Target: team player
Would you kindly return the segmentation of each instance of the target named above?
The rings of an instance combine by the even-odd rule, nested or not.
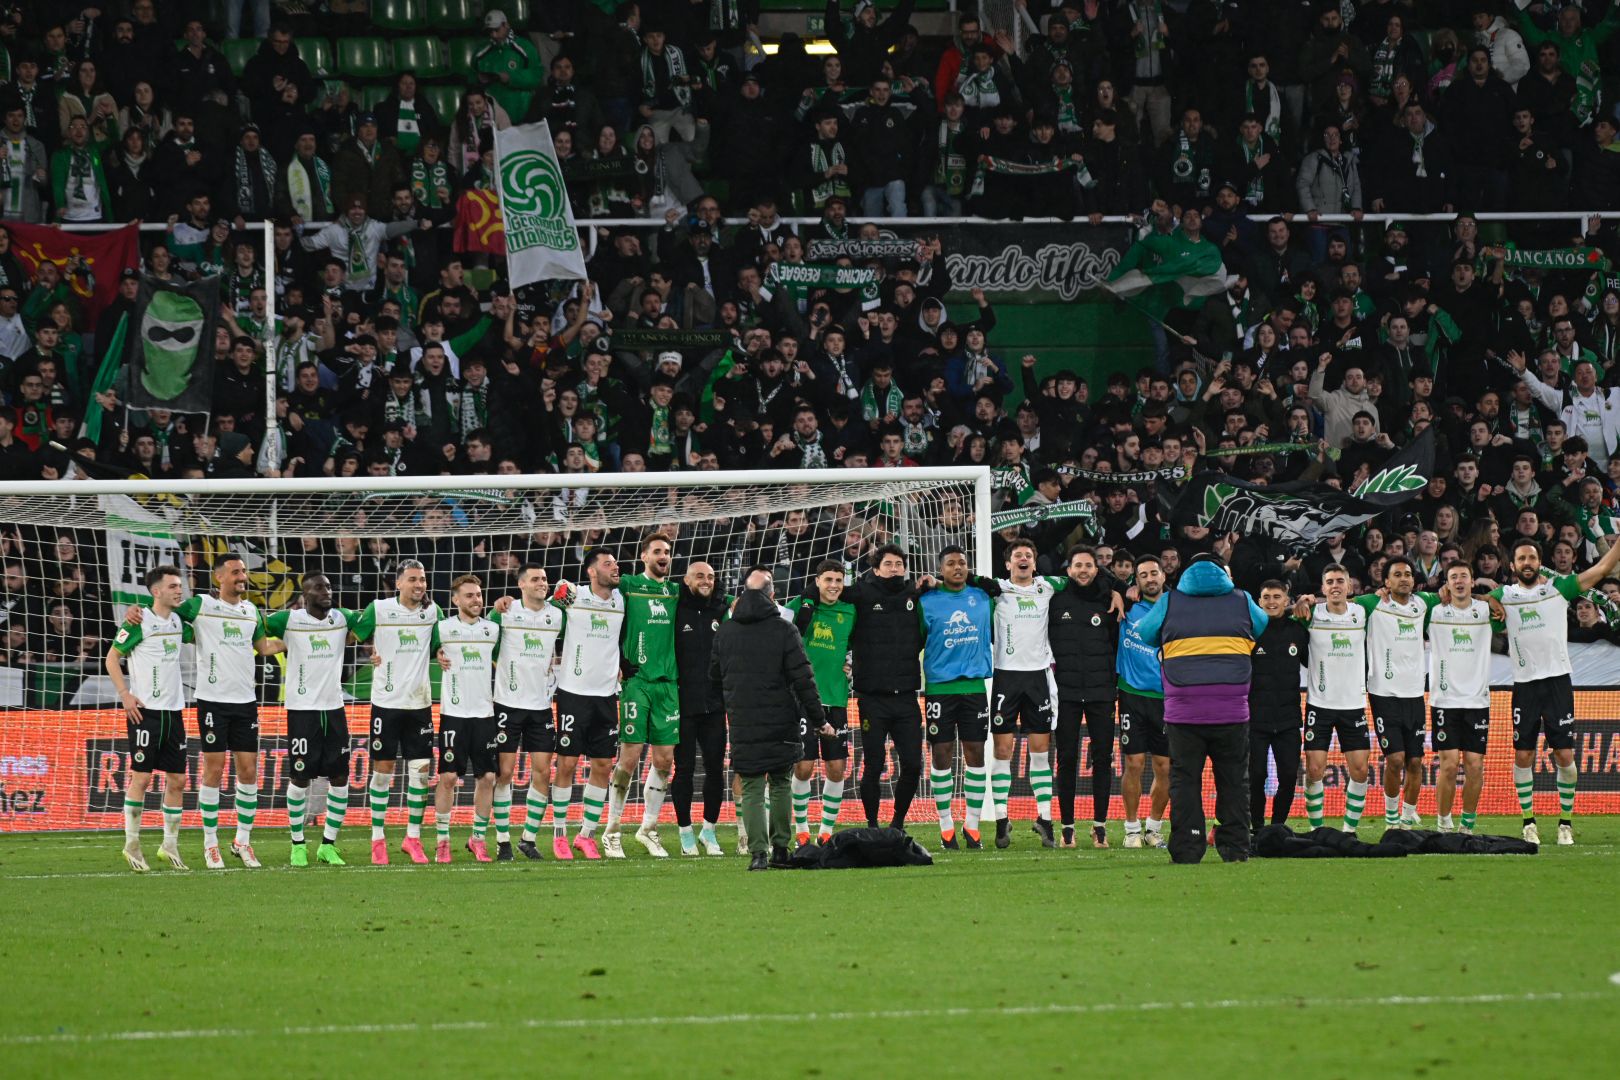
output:
[[[844,564],[830,559],[819,564],[814,582],[816,596],[793,598],[787,606],[800,633],[813,670],[826,722],[819,731],[812,731],[807,720],[801,720],[802,756],[790,780],[798,845],[810,843],[808,809],[817,758],[825,762],[818,839],[823,843],[833,833],[841,807],[849,753],[847,709],[849,690],[847,667],[850,638],[856,621],[855,607],[841,600],[845,585]]]
[[[346,642],[359,617],[353,612],[333,607],[331,582],[323,573],[311,572],[301,577],[302,608],[275,612],[266,619],[266,635],[283,643],[286,652],[285,693],[287,711],[289,775],[287,793],[292,867],[309,866],[304,830],[308,809],[310,780],[324,776],[329,783],[322,841],[316,852],[316,861],[335,866],[346,865],[336,846],[349,803],[350,742],[341,686]]]
[[[1048,613],[1054,594],[1068,585],[1067,577],[1037,577],[1035,571],[1037,552],[1033,542],[1020,538],[1009,544],[1004,556],[1008,578],[997,581],[1001,592],[994,605],[994,675],[991,690],[991,729],[994,758],[991,764],[991,786],[996,815],[996,847],[1005,849],[1010,843],[1010,829],[1006,814],[1012,776],[1012,758],[1019,729],[1026,735],[1028,748],[1028,774],[1038,813],[1032,827],[1044,847],[1055,847],[1051,810],[1053,775],[1050,759],[1051,734],[1055,721],[1056,685],[1051,673],[1052,655],[1048,634]]]
[[[1324,600],[1318,604],[1312,595],[1301,596],[1295,607],[1295,618],[1306,625],[1310,635],[1308,680],[1304,737],[1306,765],[1306,810],[1312,829],[1324,824],[1325,774],[1327,755],[1336,732],[1348,771],[1343,832],[1355,832],[1363,812],[1366,799],[1370,742],[1366,720],[1367,640],[1368,608],[1349,601],[1349,574],[1342,566],[1330,563],[1322,572],[1321,582]]]
[[[399,563],[396,576],[396,596],[375,600],[361,613],[352,630],[355,641],[372,643],[371,715],[369,796],[372,825],[372,864],[388,865],[385,819],[395,768],[401,757],[407,762],[407,835],[400,848],[417,864],[429,862],[420,840],[428,795],[434,736],[429,675],[433,629],[443,616],[439,606],[427,600],[427,579],[422,562],[410,558]]]
[[[556,748],[552,701],[555,684],[555,655],[566,617],[563,610],[548,598],[549,583],[545,569],[536,563],[525,563],[518,569],[518,600],[489,616],[501,629],[494,694],[497,735],[497,774],[493,802],[497,830],[498,860],[511,858],[510,843],[503,838],[512,800],[511,788],[519,752],[530,754],[530,782],[527,790],[519,852],[532,861],[543,857],[536,843],[551,798],[562,798],[563,820],[567,805],[562,786],[552,784],[552,763]],[[565,860],[573,858],[565,834],[559,832],[553,839],[553,856]]]
[[[594,836],[602,818],[618,733],[618,701],[621,633],[626,611],[619,587],[621,577],[617,561],[606,548],[594,548],[584,558],[587,588],[562,590],[569,605],[562,637],[562,657],[556,695],[557,752],[556,773],[558,781],[567,783],[552,793],[552,821],[557,835],[564,836],[576,767],[581,754],[589,758],[589,771],[582,798],[583,822],[572,846],[588,860],[602,858]]]
[[[1290,605],[1287,584],[1272,578],[1261,583],[1259,605],[1268,617],[1268,623],[1256,641],[1251,660],[1250,707],[1250,819],[1256,830],[1266,823],[1267,756],[1275,761],[1277,786],[1272,801],[1271,824],[1283,824],[1288,819],[1296,793],[1302,753],[1300,675],[1309,657],[1309,635],[1303,625],[1287,616]]]
[[[1089,737],[1093,807],[1093,837],[1106,847],[1106,822],[1111,798],[1115,728],[1115,704],[1118,693],[1116,672],[1102,659],[1117,654],[1119,616],[1123,614],[1123,601],[1112,586],[1113,576],[1100,573],[1093,548],[1077,547],[1070,551],[1065,565],[1069,584],[1052,599],[1048,617],[1048,638],[1054,657],[1054,672],[1058,689],[1058,716],[1053,739],[1056,762],[1056,789],[1062,828],[1061,848],[1075,848],[1074,808],[1082,731]]]
[[[1162,828],[1170,791],[1170,764],[1168,738],[1164,723],[1164,696],[1158,649],[1143,642],[1137,625],[1152,611],[1165,589],[1165,576],[1158,559],[1145,554],[1137,563],[1135,576],[1138,598],[1127,610],[1121,625],[1118,651],[1120,751],[1124,761],[1121,783],[1125,820],[1124,848],[1164,848]],[[1153,777],[1149,795],[1150,806],[1145,832],[1138,817],[1142,791],[1142,776],[1148,755],[1152,756]],[[1106,847],[1106,833],[1096,832],[1094,846]]]
[[[644,813],[634,838],[655,858],[668,857],[655,828],[666,797],[674,763],[674,750],[679,741],[680,711],[674,643],[674,616],[679,597],[679,583],[670,577],[673,550],[666,534],[654,532],[643,540],[640,553],[644,573],[622,576],[619,587],[624,606],[621,666],[626,675],[620,697],[620,755],[612,773],[608,818],[604,835],[604,851],[609,858],[624,858],[619,827],[632,778],[638,773],[643,745],[649,745],[650,770],[643,788]]]
[[[952,810],[954,783],[954,745],[960,740],[965,772],[965,835],[968,849],[981,849],[980,819],[985,781],[984,747],[989,719],[986,680],[995,674],[991,655],[995,628],[994,602],[990,592],[970,582],[968,558],[962,547],[951,545],[941,550],[941,584],[924,591],[917,606],[924,642],[922,671],[925,687],[925,720],[931,755],[931,785],[938,813],[942,848],[958,850]],[[1003,831],[998,822],[998,847]]]
[[[1620,563],[1620,544],[1612,545],[1594,565],[1577,575],[1555,575],[1543,581],[1540,545],[1523,538],[1512,545],[1512,582],[1490,593],[1503,607],[1513,673],[1514,779],[1523,815],[1523,839],[1540,844],[1533,806],[1534,762],[1539,733],[1555,763],[1561,814],[1556,843],[1565,846],[1574,844],[1572,823],[1578,771],[1574,759],[1574,704],[1568,644],[1568,606],[1583,592],[1593,588]]]
[[[230,552],[217,560],[212,574],[219,596],[196,594],[174,610],[188,628],[195,648],[197,667],[196,704],[202,768],[197,800],[204,831],[204,863],[208,869],[224,869],[217,831],[222,782],[228,753],[234,768],[236,831],[230,850],[248,869],[261,866],[250,843],[257,808],[258,720],[256,684],[256,657],[280,651],[267,640],[259,609],[245,598],[248,574],[242,557]],[[139,608],[130,608],[125,624],[139,624]]]
[[[178,841],[186,779],[186,737],[183,719],[184,693],[179,656],[187,629],[176,611],[183,596],[183,580],[177,566],[163,565],[152,568],[145,577],[152,605],[142,608],[140,625],[121,627],[105,658],[105,666],[126,715],[130,754],[129,776],[124,799],[125,844],[122,854],[134,872],[146,872],[149,868],[139,845],[144,798],[156,770],[165,773],[163,800],[163,839],[158,853],[175,869],[188,870],[179,852]],[[128,658],[129,678],[126,682],[122,661]]]
[[[1489,602],[1474,597],[1471,569],[1460,561],[1447,568],[1443,589],[1435,598],[1441,602],[1430,611],[1430,703],[1433,743],[1438,759],[1436,787],[1438,809],[1437,828],[1442,832],[1452,831],[1459,756],[1464,769],[1463,804],[1459,833],[1474,833],[1489,729],[1491,633],[1503,626],[1493,619]]]
[[[496,653],[500,639],[500,626],[483,616],[484,606],[480,579],[473,575],[463,575],[452,581],[452,603],[457,614],[434,625],[432,644],[443,673],[440,690],[439,765],[435,797],[436,862],[451,863],[450,836],[458,775],[474,778],[474,825],[466,846],[478,862],[491,862],[487,847],[487,830],[492,811],[497,769],[497,728],[492,692]],[[512,859],[507,819],[498,822],[498,839],[504,846],[504,859]]]
[[[1422,762],[1425,750],[1424,693],[1427,670],[1424,637],[1429,610],[1440,601],[1435,594],[1415,593],[1416,574],[1412,561],[1400,555],[1387,561],[1384,591],[1355,598],[1355,603],[1367,610],[1368,695],[1382,755],[1385,803],[1385,828],[1419,828],[1416,804],[1422,785]]]

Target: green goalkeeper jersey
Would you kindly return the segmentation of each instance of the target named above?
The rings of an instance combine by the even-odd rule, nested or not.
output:
[[[646,575],[622,575],[619,587],[625,609],[622,637],[624,663],[633,671],[631,677],[650,682],[676,682],[677,673],[674,645],[674,614],[679,595],[679,583],[670,577],[660,581]]]
[[[843,708],[848,706],[849,684],[845,666],[856,615],[854,607],[847,603],[826,604],[800,597],[790,600],[786,606],[795,616],[795,625],[799,628],[805,649],[813,670],[821,704],[830,707]],[[801,614],[805,609],[809,610],[809,615]]]

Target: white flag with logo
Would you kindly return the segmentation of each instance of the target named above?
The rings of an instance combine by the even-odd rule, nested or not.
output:
[[[495,168],[504,223],[510,285],[514,288],[548,279],[586,279],[585,261],[562,175],[547,124],[538,123],[505,128],[495,132]]]

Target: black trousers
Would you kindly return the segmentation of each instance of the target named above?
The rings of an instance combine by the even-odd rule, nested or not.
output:
[[[692,824],[691,806],[693,798],[696,760],[701,749],[704,767],[703,798],[703,817],[705,821],[717,822],[722,808],[725,791],[725,757],[727,734],[724,711],[683,715],[681,719],[681,737],[675,749],[675,773],[672,783],[672,795],[678,824],[684,827]]]
[[[1251,726],[1249,741],[1250,812],[1251,822],[1257,827],[1265,822],[1265,791],[1267,751],[1271,751],[1276,761],[1278,787],[1272,803],[1271,824],[1286,823],[1294,800],[1300,770],[1302,746],[1301,731],[1298,727],[1276,731],[1256,731]]]
[[[1093,821],[1106,822],[1112,793],[1112,771],[1115,736],[1115,701],[1075,702],[1060,699],[1054,741],[1057,768],[1056,785],[1061,823],[1065,826],[1073,826],[1082,721],[1090,741]]]
[[[886,741],[893,741],[897,770],[894,780],[894,812],[891,825],[902,827],[918,787],[923,765],[922,745],[923,741],[922,722],[917,696],[913,693],[858,695],[863,763],[860,785],[861,798],[869,826],[878,827],[881,797],[880,783],[887,759]]]
[[[1171,835],[1168,846],[1173,863],[1198,863],[1203,857],[1207,846],[1205,817],[1201,786],[1205,760],[1212,763],[1216,792],[1216,848],[1224,861],[1247,859],[1249,844],[1248,769],[1249,724],[1245,722],[1229,724],[1166,724],[1171,762]]]

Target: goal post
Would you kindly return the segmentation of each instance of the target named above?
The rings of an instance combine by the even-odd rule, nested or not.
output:
[[[779,600],[798,594],[826,558],[840,561],[852,577],[866,569],[872,551],[890,541],[909,552],[914,574],[934,569],[938,551],[951,543],[965,548],[979,573],[990,573],[992,482],[988,467],[649,473],[254,479],[96,480],[0,484],[0,602],[6,617],[0,644],[0,831],[119,827],[127,755],[125,723],[102,662],[128,605],[146,599],[145,571],[165,563],[181,567],[188,596],[211,589],[210,567],[228,551],[241,555],[249,566],[249,599],[269,612],[297,604],[301,574],[316,568],[332,579],[338,605],[357,609],[392,592],[397,561],[416,557],[428,568],[429,597],[449,612],[449,582],[464,572],[479,576],[488,598],[515,594],[515,568],[526,560],[546,565],[550,580],[577,580],[584,551],[605,545],[629,571],[638,568],[640,538],[657,529],[674,536],[676,576],[698,558],[714,566],[721,590],[736,593],[750,565],[773,567]],[[260,823],[284,823],[286,726],[279,658],[256,662],[261,731]],[[364,782],[370,670],[363,647],[349,646],[343,682],[354,736],[350,782]],[[189,645],[182,656],[188,702],[194,700],[196,674]],[[186,825],[198,824],[192,792],[188,790]],[[187,709],[192,752],[198,750],[193,711]],[[521,761],[517,783],[527,783],[527,761]],[[391,819],[404,811],[398,790]]]

